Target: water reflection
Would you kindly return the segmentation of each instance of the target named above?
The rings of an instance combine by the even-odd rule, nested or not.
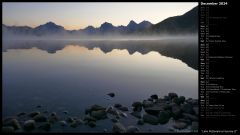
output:
[[[99,48],[102,52],[107,53],[112,51],[115,49],[123,50],[126,49],[130,55],[134,54],[134,53],[138,52],[142,54],[146,54],[152,51],[154,51],[158,52],[162,55],[180,60],[187,64],[190,67],[196,70],[198,69],[198,45],[197,40],[177,39],[172,39],[170,40],[157,40],[125,41],[109,41],[111,40],[105,41],[57,41],[59,40],[51,41],[18,41],[4,42],[3,45],[3,51],[7,51],[9,49],[30,49],[35,47],[39,49],[47,51],[49,53],[53,54],[57,52],[59,50],[61,50],[70,44],[72,45],[76,45],[85,47],[91,50],[95,48]]]

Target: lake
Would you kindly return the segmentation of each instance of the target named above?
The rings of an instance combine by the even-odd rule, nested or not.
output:
[[[198,72],[197,68],[198,62],[198,44],[197,40],[191,40],[181,39],[171,40],[167,39],[165,40],[105,40],[97,41],[57,40],[45,41],[41,40],[17,41],[9,41],[3,42],[2,56],[3,80],[3,117],[16,115],[20,112],[30,112],[35,109],[37,105],[42,105],[41,111],[47,110],[50,112],[56,112],[65,117],[61,112],[67,110],[71,116],[83,116],[85,108],[94,104],[98,104],[107,106],[116,103],[120,103],[126,106],[131,107],[132,102],[147,99],[150,95],[155,94],[162,97],[170,92],[176,93],[187,98],[198,99]],[[93,129],[86,126],[73,129],[68,127],[65,131],[94,131],[102,131],[103,128],[110,130],[109,125],[111,122],[104,119],[100,125]],[[146,125],[141,128],[146,131],[150,127],[157,132],[168,132],[167,125],[164,125],[156,127],[151,125]],[[129,125],[137,122],[129,116],[130,120],[122,120],[122,123]],[[106,94],[112,92],[116,95],[113,99]],[[62,131],[62,129],[55,128],[53,131]]]

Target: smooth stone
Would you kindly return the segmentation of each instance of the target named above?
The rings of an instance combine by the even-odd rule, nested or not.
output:
[[[28,120],[24,122],[23,127],[25,131],[33,131],[31,130],[35,129],[36,125],[36,122],[33,120]]]
[[[157,98],[158,100],[158,95],[154,94],[150,96],[151,98],[156,100]]]
[[[140,131],[138,127],[132,126],[128,126],[127,129],[127,131],[125,132],[130,133],[136,133]]]
[[[196,121],[192,122],[191,127],[192,130],[198,130],[199,125],[198,122],[194,122]]]
[[[187,103],[186,104],[182,104],[181,106],[181,110],[186,113],[194,114],[193,106],[191,104]]]
[[[125,133],[126,132],[126,128],[120,123],[114,123],[112,129],[113,132],[116,133]]]
[[[107,114],[105,110],[99,110],[97,111],[92,111],[90,115],[95,118],[98,119],[103,119],[107,118]]]
[[[183,117],[187,119],[190,119],[192,121],[198,121],[198,117],[194,115],[186,113],[183,113]]]
[[[130,114],[135,117],[140,119],[141,117],[142,119],[141,112],[135,111],[133,112],[130,113]]]
[[[54,123],[58,121],[58,120],[57,116],[50,115],[52,116],[49,116],[48,120],[50,123]]]
[[[119,112],[114,108],[110,107],[106,109],[106,112],[113,115],[118,116],[119,116]]]
[[[63,126],[67,126],[67,122],[63,120],[64,121],[59,121],[60,125]]]
[[[96,126],[96,122],[95,121],[92,121],[88,122],[88,125],[93,128],[94,127]]]
[[[115,97],[115,93],[109,93],[106,95],[109,95],[111,97]]]
[[[133,111],[141,112],[142,111],[142,107],[141,106],[139,107],[133,107]]]
[[[123,112],[119,112],[120,116],[127,118],[127,114]]]
[[[63,111],[64,114],[68,114],[68,111]]]
[[[39,126],[38,129],[45,130],[46,131],[50,131],[51,127],[51,124],[47,122],[48,123],[45,123]]]
[[[21,112],[17,114],[18,117],[26,115],[26,113],[25,112]]]
[[[35,116],[34,115],[33,120],[35,120],[35,122],[46,122],[47,121],[47,117],[42,114],[39,114]]]
[[[144,125],[144,123],[143,119],[139,119],[137,122],[138,125]]]
[[[171,108],[173,109],[171,109],[173,118],[176,119],[180,118],[182,116],[182,112],[180,107],[178,105],[174,104]]]
[[[102,110],[106,110],[106,108],[99,105],[95,105],[97,104],[93,105],[90,107],[90,112],[95,111]]]
[[[120,121],[114,118],[112,118],[111,121],[115,123],[119,122]]]
[[[41,108],[43,106],[41,105],[37,105],[36,108]]]
[[[160,125],[161,124],[164,124],[168,122],[171,117],[170,112],[166,111],[161,111],[163,112],[160,112],[158,116],[159,120]]]
[[[18,120],[14,118],[10,118],[12,117],[8,118],[5,118],[3,121],[3,126],[11,126],[16,130],[21,129],[21,126]]]
[[[176,122],[173,124],[173,127],[176,129],[183,129],[187,127],[187,124],[183,122],[174,121]]]
[[[148,114],[144,114],[143,117],[144,122],[154,125],[157,125],[159,121],[158,119],[159,118],[153,115]]]
[[[79,118],[74,121],[79,125],[85,124],[83,123],[85,122],[81,119]]]
[[[70,127],[75,128],[79,125],[78,124],[75,120],[74,122],[70,123]]]
[[[160,111],[163,111],[164,110],[162,106],[151,106],[153,107],[148,107],[144,108],[145,112],[147,112],[149,114],[154,115],[158,115]]]
[[[86,115],[83,120],[85,121],[89,121],[87,122],[91,121],[95,121],[97,120],[93,117],[88,115]]]
[[[113,107],[117,108],[122,107],[122,105],[118,103],[113,105],[115,106]]]
[[[177,104],[178,105],[183,104],[185,100],[185,97],[181,96],[179,97],[177,97],[173,98],[173,102]]]
[[[138,101],[135,102],[131,105],[134,107],[142,107],[142,103]]]
[[[72,117],[68,117],[66,120],[67,123],[71,123],[75,121],[74,120]]]
[[[128,111],[128,108],[124,106],[122,106],[118,108],[119,110],[124,111]]]
[[[38,112],[32,112],[28,114],[28,116],[33,117],[40,114],[40,112],[36,111]]]
[[[153,106],[153,102],[148,100],[144,100],[143,102],[143,106],[144,108],[148,107],[152,107]]]
[[[168,93],[168,98],[169,96],[171,100],[172,99],[176,97],[177,97],[179,96],[175,93]]]

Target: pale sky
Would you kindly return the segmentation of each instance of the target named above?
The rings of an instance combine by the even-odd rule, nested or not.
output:
[[[75,29],[76,30],[84,28],[90,25],[95,27],[99,27],[102,23],[107,22],[111,23],[116,26],[123,25],[127,25],[132,19],[137,23],[144,21],[142,20],[147,20],[154,24],[155,24],[167,18],[172,16],[181,15],[198,5],[197,2],[154,2],[149,3],[145,2],[140,3],[126,2],[105,2],[101,3],[85,2],[66,3],[36,2],[29,3],[17,2],[13,2],[9,3],[5,2],[2,5],[2,16],[3,24],[9,25],[22,26],[26,26],[35,27],[50,21],[62,26],[66,29],[71,30]]]

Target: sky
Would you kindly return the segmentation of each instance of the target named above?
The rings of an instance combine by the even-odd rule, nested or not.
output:
[[[100,27],[101,23],[107,22],[111,23],[115,26],[123,25],[126,26],[133,19],[137,24],[145,20],[149,21],[154,24],[158,23],[167,18],[173,16],[181,15],[198,5],[198,2],[168,2],[170,3],[162,2],[148,2],[136,3],[124,2],[126,3],[117,2],[109,3],[111,2],[96,3],[90,2],[66,3],[61,3],[41,2],[43,3],[35,2],[29,3],[17,2],[12,2],[8,3],[6,2],[2,4],[2,16],[3,24],[11,26],[26,26],[35,27],[46,23],[50,21],[62,26],[68,30],[75,30],[82,29],[90,25],[96,27]]]

